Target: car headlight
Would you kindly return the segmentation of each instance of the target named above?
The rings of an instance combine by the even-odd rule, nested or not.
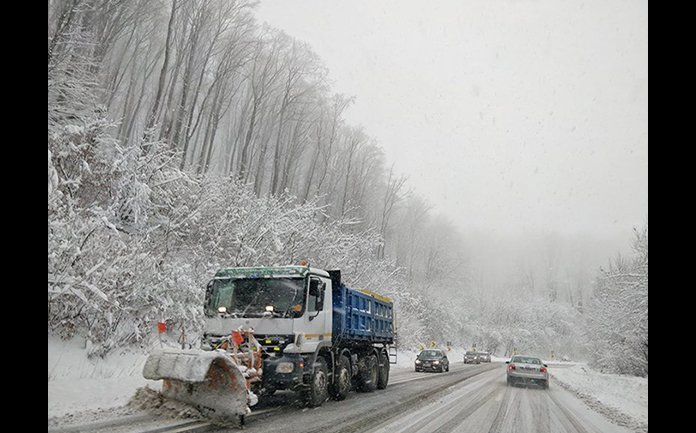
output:
[[[276,368],[276,372],[279,373],[290,373],[292,372],[294,368],[294,364],[291,362],[279,362]]]
[[[415,360],[416,365],[417,364],[421,364],[421,361],[419,360]]]
[[[440,361],[436,360],[434,361],[433,362],[434,366],[435,365],[439,364]]]

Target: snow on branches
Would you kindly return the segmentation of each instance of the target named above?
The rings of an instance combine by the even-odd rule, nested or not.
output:
[[[589,337],[592,360],[594,366],[605,372],[647,376],[648,372],[648,230],[647,225],[635,232],[633,246],[634,256],[627,258],[618,255],[610,264],[609,269],[600,271],[594,296],[589,309],[587,331]]]

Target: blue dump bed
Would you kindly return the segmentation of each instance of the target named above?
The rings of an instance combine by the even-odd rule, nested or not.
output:
[[[380,343],[393,344],[393,303],[387,298],[363,289],[356,290],[339,283],[333,285],[333,320],[332,343]]]

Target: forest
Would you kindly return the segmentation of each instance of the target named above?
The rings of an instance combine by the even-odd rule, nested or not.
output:
[[[330,72],[308,44],[256,20],[253,0],[48,0],[48,332],[67,338],[84,336],[92,356],[102,356],[119,347],[148,344],[158,321],[166,322],[173,329],[184,329],[193,342],[201,327],[204,287],[219,267],[292,264],[305,259],[318,268],[341,268],[348,285],[372,289],[395,300],[400,348],[413,348],[431,341],[490,350],[501,357],[519,351],[587,358],[603,370],[647,376],[647,226],[636,228],[631,252],[609,259],[615,252],[586,260],[597,248],[562,234],[530,234],[494,266],[481,258],[478,250],[492,239],[485,234],[464,232],[453,222],[435,212],[426,198],[415,193],[406,174],[398,172],[385,157],[379,143],[358,125],[349,125],[344,116],[356,99],[332,91]]]

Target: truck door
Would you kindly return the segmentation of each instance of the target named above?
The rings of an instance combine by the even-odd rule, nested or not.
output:
[[[309,342],[331,342],[331,328],[332,322],[330,314],[332,313],[331,283],[330,279],[312,275],[309,278],[305,314],[303,315],[301,329],[296,330],[305,333],[305,339]]]

